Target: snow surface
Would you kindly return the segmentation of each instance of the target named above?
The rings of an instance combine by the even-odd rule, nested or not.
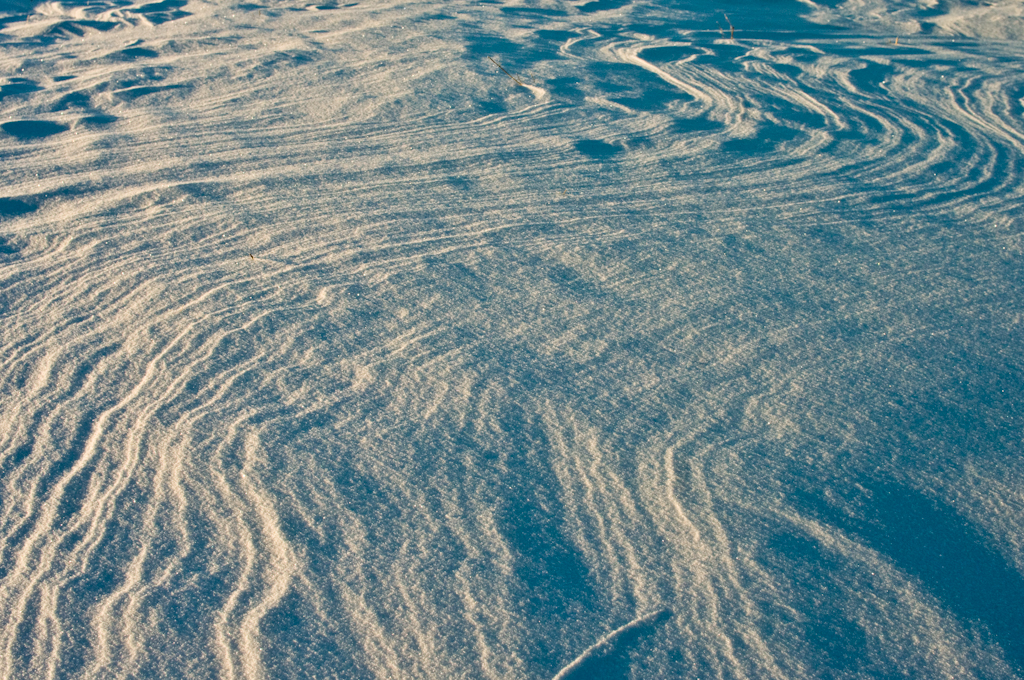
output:
[[[79,0],[39,3],[5,0],[0,26],[0,678],[1024,678],[1024,211],[1024,5],[1015,2],[595,0],[300,2],[292,0]]]

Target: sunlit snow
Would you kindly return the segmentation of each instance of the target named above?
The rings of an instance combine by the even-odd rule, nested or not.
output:
[[[1024,4],[1013,0],[774,0],[422,0],[307,3],[293,0],[4,0],[0,11],[0,678],[688,679],[1024,678]]]

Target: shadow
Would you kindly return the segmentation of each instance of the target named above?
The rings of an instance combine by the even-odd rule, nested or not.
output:
[[[172,90],[185,88],[185,85],[167,85],[165,86],[145,86],[133,87],[117,91],[113,93],[119,99],[130,102],[144,96]]]
[[[0,87],[0,102],[7,97],[41,91],[43,88],[33,81],[25,79],[10,79],[13,81]]]
[[[584,97],[583,91],[578,88],[579,83],[578,79],[566,77],[549,79],[545,84],[554,96],[577,100],[582,100]]]
[[[78,9],[88,9],[94,16],[103,14],[104,10],[125,10],[125,19],[130,19],[131,15],[141,15],[148,23],[156,25],[190,16],[190,12],[184,11],[189,0],[164,0],[135,7],[129,7],[135,3],[125,0],[69,0],[60,4],[66,12]],[[53,23],[46,31],[27,40],[33,43],[51,44],[59,40],[85,36],[90,31],[106,32],[120,28],[124,25],[124,21],[110,21],[97,19],[70,18]],[[33,11],[36,5],[41,4],[41,0],[4,0],[0,7],[0,13],[16,11],[20,13],[0,17],[0,27],[9,24],[24,23],[34,21]]]
[[[10,242],[6,237],[0,235],[0,255],[14,255],[20,252],[21,248],[15,244]]]
[[[779,145],[793,140],[799,137],[802,133],[798,130],[786,127],[773,125],[766,125],[759,129],[757,138],[741,139],[734,139],[723,142],[720,147],[723,152],[734,154],[754,156],[774,152]]]
[[[652,88],[635,97],[611,97],[610,100],[636,111],[654,112],[665,108],[666,104],[676,101],[686,101],[693,100],[690,96],[680,92],[661,88]]]
[[[595,597],[587,563],[561,527],[566,513],[559,492],[560,484],[545,460],[551,447],[542,428],[519,406],[510,406],[500,416],[501,438],[508,444],[503,448],[508,452],[506,466],[502,474],[502,487],[494,515],[496,527],[508,544],[518,585],[513,595],[521,602],[522,619],[549,623],[540,627],[528,648],[521,650],[525,660],[539,668],[557,668],[565,653],[559,624],[569,623]]]
[[[468,55],[476,57],[486,57],[491,56],[515,54],[522,51],[522,46],[498,36],[492,35],[482,36],[467,41],[465,48]],[[503,64],[508,69],[510,65]]]
[[[630,4],[632,0],[596,0],[586,3],[578,8],[581,13],[591,13],[603,11],[619,9]]]
[[[51,110],[55,112],[64,111],[74,108],[91,108],[91,99],[89,95],[83,92],[72,92],[62,97],[54,104]]]
[[[593,299],[605,297],[605,292],[578,274],[574,269],[559,263],[549,263],[547,267],[546,276],[554,283],[559,286],[569,294],[576,297]]]
[[[872,658],[871,645],[863,625],[850,611],[846,594],[832,575],[843,568],[836,554],[822,548],[819,542],[787,526],[780,526],[770,531],[771,568],[793,580],[793,589],[786,601],[800,614],[786,608],[769,605],[772,614],[761,621],[762,634],[784,644],[786,639],[798,639],[807,645],[804,653],[808,667],[815,667],[815,677],[824,679],[854,677],[888,678],[890,669]]]
[[[890,558],[896,566],[916,579],[952,613],[967,624],[980,623],[1003,650],[1007,662],[1019,672],[1024,672],[1024,578],[955,510],[905,485],[895,483],[867,481],[861,485],[868,490],[859,500],[860,517],[845,513],[822,498],[803,495],[800,504],[820,519],[856,536],[867,545]]]
[[[643,59],[650,62],[661,63],[668,63],[680,60],[686,57],[704,55],[705,51],[697,48],[686,46],[664,46],[644,49],[641,53]]]
[[[267,674],[272,678],[303,677],[308,675],[308,669],[315,668],[330,669],[332,677],[355,678],[369,678],[373,676],[371,669],[362,665],[354,651],[359,648],[359,641],[344,624],[335,624],[335,630],[325,630],[320,623],[321,616],[316,607],[307,601],[295,590],[291,590],[261,619],[260,626]]]
[[[7,12],[30,12],[37,3],[37,0],[5,0],[2,8],[0,11]]]
[[[580,140],[575,143],[574,146],[578,152],[595,160],[603,160],[608,159],[622,152],[623,148],[620,145],[608,143],[600,140]]]
[[[551,9],[532,7],[503,7],[499,10],[504,14],[511,16],[524,16],[549,17],[558,17],[567,16],[567,11]]]
[[[0,128],[6,133],[19,139],[26,140],[40,139],[55,135],[68,130],[70,126],[49,121],[12,121],[6,123],[0,124]]]
[[[0,198],[0,217],[15,217],[33,212],[37,209],[37,206],[18,199],[6,198]]]
[[[553,41],[560,44],[564,43],[569,40],[580,36],[577,32],[570,31],[542,29],[536,32],[537,37],[544,40]]]
[[[63,21],[53,24],[41,37],[41,42],[50,43],[60,39],[79,38],[84,37],[91,30],[105,32],[118,28],[121,24],[114,22],[91,20],[80,20]]]
[[[81,118],[79,122],[84,125],[92,127],[94,126],[99,127],[109,125],[119,120],[116,116],[101,114],[99,115],[89,116]]]
[[[679,118],[674,121],[672,127],[672,132],[679,134],[719,131],[725,128],[724,124],[718,121],[711,120],[704,118]]]
[[[187,5],[188,0],[164,0],[161,2],[153,3],[141,6],[136,11],[146,17],[146,19],[155,24],[159,24],[189,16],[191,14],[181,9]]]
[[[151,49],[139,47],[131,47],[109,55],[111,59],[123,61],[133,61],[142,58],[150,58],[159,56],[159,52]]]

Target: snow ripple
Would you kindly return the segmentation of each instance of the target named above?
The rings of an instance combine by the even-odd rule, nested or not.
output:
[[[831,32],[789,16],[799,32],[754,26],[756,11],[731,13],[735,38],[709,13],[610,1],[582,5],[206,3],[55,3],[4,19],[0,104],[4,185],[0,222],[0,677],[818,677],[825,676],[1010,677],[1024,669],[1020,454],[1022,191],[1024,85],[1018,44],[918,34],[901,38]],[[927,559],[930,551],[974,561],[971,575]]]

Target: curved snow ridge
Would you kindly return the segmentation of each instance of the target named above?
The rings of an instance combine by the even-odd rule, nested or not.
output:
[[[553,680],[569,680],[576,678],[590,677],[586,674],[595,672],[602,659],[622,650],[624,646],[634,638],[652,631],[655,626],[667,620],[673,616],[672,609],[664,608],[637,618],[607,634],[554,676]]]
[[[190,12],[183,10],[188,0],[165,0],[155,3],[144,3],[134,6],[130,3],[107,0],[85,3],[63,2],[5,3],[6,7],[0,8],[0,18],[7,16],[6,21],[0,23],[0,32],[21,40],[34,40],[47,44],[62,40],[79,38],[89,33],[136,27],[150,28],[166,22],[190,16]]]
[[[983,3],[954,1],[939,3],[934,0],[927,2],[912,0],[848,0],[839,3],[829,2],[816,3],[812,0],[799,0],[811,10],[804,18],[812,22],[824,25],[843,26],[869,31],[877,34],[910,35],[921,33],[956,35],[995,40],[1019,40],[1024,34],[1024,9],[1016,0],[993,0]]]

